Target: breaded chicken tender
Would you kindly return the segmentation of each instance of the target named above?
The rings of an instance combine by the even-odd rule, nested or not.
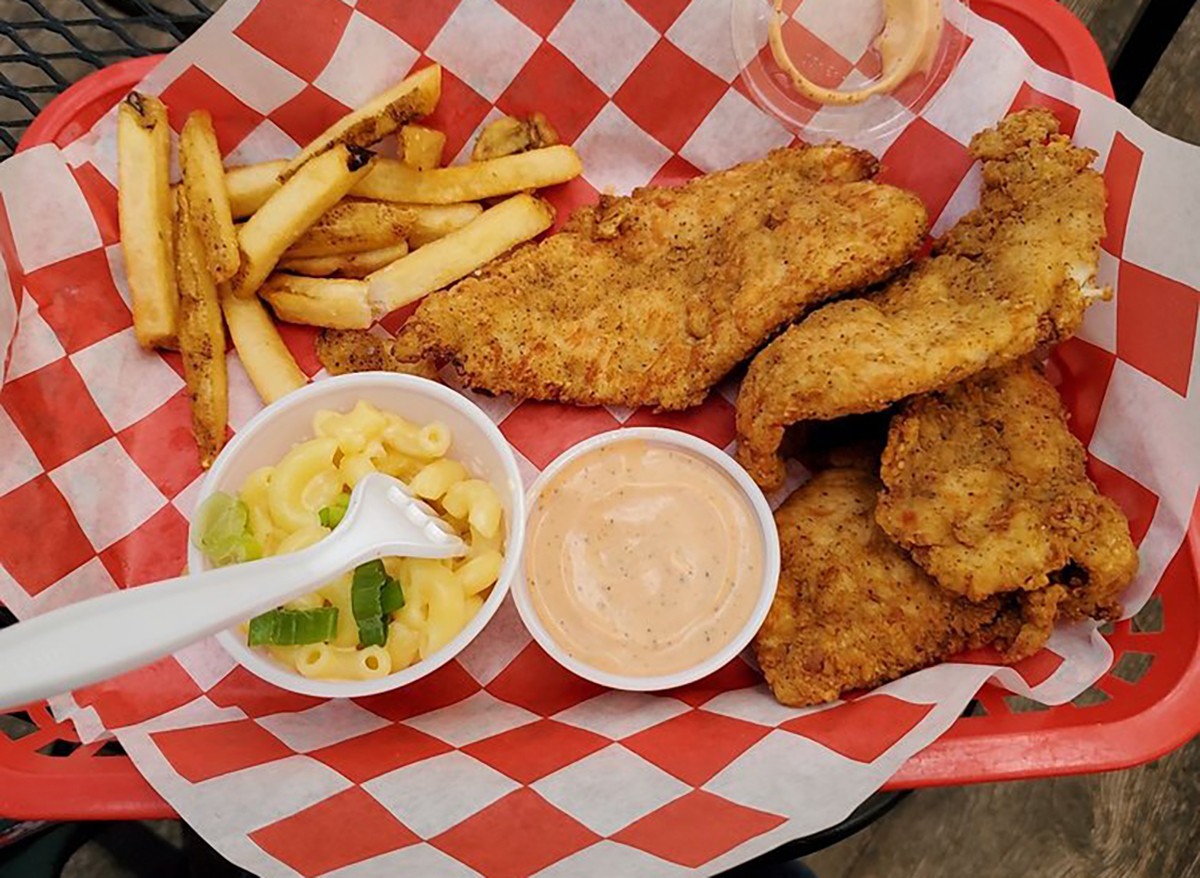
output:
[[[342,330],[324,329],[317,336],[315,348],[319,360],[330,373],[336,375],[354,372],[371,371],[386,371],[414,375],[432,380],[438,380],[437,367],[433,361],[406,347],[402,341],[374,334],[365,330]]]
[[[851,690],[873,687],[948,658],[962,650],[995,642],[1006,648],[1021,635],[1020,617],[997,598],[975,604],[938,587],[876,524],[874,514],[880,482],[867,468],[826,469],[795,492],[776,513],[782,552],[782,573],[773,605],[754,643],[757,659],[776,698],[785,705],[802,706],[827,702]]]
[[[1125,516],[1115,502],[1100,494],[1086,473],[1086,450],[1068,428],[1067,413],[1056,391],[1032,361],[1026,358],[1004,368],[984,373],[945,390],[911,399],[892,422],[881,470],[885,486],[876,511],[877,522],[944,590],[979,601],[1004,592],[1032,592],[1029,617],[1114,619],[1120,616],[1119,596],[1137,572],[1138,557]]]
[[[762,159],[698,178],[678,188],[646,188],[624,197],[602,196],[599,204],[578,209],[561,232],[536,245],[522,247],[447,290],[428,295],[401,332],[422,353],[453,364],[469,388],[541,400],[682,409],[702,402],[711,387],[782,328],[809,308],[831,297],[885,280],[912,258],[923,242],[927,227],[926,209],[914,194],[871,181],[879,164],[867,153],[837,144],[776,150]]]
[[[981,204],[937,242],[931,255],[870,296],[827,304],[785,332],[753,359],[738,399],[739,460],[765,489],[776,489],[785,477],[780,448],[787,425],[882,410],[909,396],[941,388],[1068,338],[1077,331],[1088,304],[1109,293],[1094,287],[1107,202],[1103,178],[1090,167],[1097,154],[1072,145],[1048,110],[1025,110],[973,138],[971,154],[983,162]]]

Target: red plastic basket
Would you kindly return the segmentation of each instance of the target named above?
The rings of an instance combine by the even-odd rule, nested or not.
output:
[[[1200,535],[1193,530],[1191,539],[1167,573],[1154,600],[1136,619],[1117,624],[1109,637],[1116,659],[1113,669],[1075,703],[1053,708],[1032,704],[989,685],[979,694],[973,715],[960,719],[945,736],[908,762],[890,784],[893,789],[1110,770],[1146,762],[1178,746],[1200,730],[1200,594],[1194,572],[1193,547],[1200,548]],[[55,723],[44,705],[29,710],[21,733],[0,733],[0,784],[6,816],[33,819],[123,819],[172,817],[175,813],[147,784],[120,750],[100,743],[80,746],[70,723]],[[1112,96],[1111,86],[1102,55],[1085,27],[1055,0],[973,0],[973,9],[1009,29],[1038,63]],[[131,60],[97,72],[60,95],[28,128],[19,149],[50,142],[64,146],[79,137],[157,63],[158,57]]]

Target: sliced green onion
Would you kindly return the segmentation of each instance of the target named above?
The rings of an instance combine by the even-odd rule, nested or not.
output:
[[[206,543],[214,537],[229,536],[240,536],[244,531],[248,523],[248,511],[245,505],[229,494],[219,491],[207,497],[197,510],[191,529],[191,539],[198,548],[204,548]]]
[[[405,603],[403,592],[399,582],[390,576],[385,581],[381,590],[381,604],[382,612],[385,618],[403,607]]]
[[[353,577],[352,590],[372,586],[377,590],[381,588],[388,576],[382,560],[378,559],[362,564],[355,568]]]
[[[191,538],[194,544],[204,552],[214,564],[219,566],[262,558],[262,548],[250,530],[248,509],[243,502],[224,492],[216,492],[208,497],[199,507],[191,529]]]
[[[314,609],[301,610],[275,609],[262,614],[250,620],[248,632],[248,644],[252,646],[267,645],[278,645],[282,646],[303,645],[326,641],[336,636],[338,610],[334,606]]]
[[[223,556],[225,560],[217,563],[229,564],[257,560],[263,557],[263,552],[260,542],[249,533],[247,533],[234,542]]]
[[[321,508],[318,514],[321,525],[331,529],[337,526],[345,516],[350,498],[350,493],[344,490],[334,501],[331,505]]]
[[[387,627],[384,623],[381,595],[384,584],[388,578],[381,559],[358,566],[354,572],[351,591],[351,605],[359,635],[359,641],[362,646],[385,646],[387,637]]]

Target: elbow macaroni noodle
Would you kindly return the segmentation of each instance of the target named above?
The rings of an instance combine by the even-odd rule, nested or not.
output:
[[[321,411],[313,419],[315,437],[292,448],[276,466],[257,469],[244,482],[239,496],[248,508],[250,526],[265,555],[283,554],[312,546],[331,532],[321,524],[319,512],[370,472],[380,471],[406,482],[415,495],[431,503],[469,546],[466,556],[447,560],[385,558],[386,572],[400,583],[406,603],[389,620],[386,646],[361,647],[351,604],[352,573],[345,575],[309,595],[290,601],[285,607],[300,610],[332,606],[338,609],[337,631],[330,641],[300,646],[265,647],[277,661],[305,676],[324,679],[370,680],[400,671],[433,654],[456,636],[479,611],[503,564],[503,511],[498,493],[488,482],[471,478],[463,464],[445,457],[453,440],[448,426],[436,421],[420,427],[362,400],[348,413]]]

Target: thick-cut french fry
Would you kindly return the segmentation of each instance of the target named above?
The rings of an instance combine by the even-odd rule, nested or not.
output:
[[[409,231],[408,240],[410,248],[419,248],[467,225],[481,215],[484,209],[481,205],[471,202],[458,204],[436,205],[422,205],[415,222]]]
[[[429,204],[444,204],[471,201],[544,187],[569,181],[581,173],[582,167],[579,157],[570,146],[558,145],[546,148],[469,164],[419,172],[396,160],[380,160],[369,176],[356,186],[353,192],[355,196],[387,201]]]
[[[343,117],[319,135],[289,163],[280,174],[280,182],[285,182],[310,159],[339,144],[363,147],[370,146],[407,123],[431,113],[436,106],[441,94],[442,72],[440,65],[435,64],[411,75],[390,89],[378,95],[360,108]]]
[[[184,376],[191,400],[193,432],[199,451],[201,467],[208,469],[225,444],[228,415],[228,391],[224,326],[218,291],[208,267],[204,242],[190,218],[192,211],[188,189],[182,187],[178,190],[175,217],[175,266],[180,299],[178,339],[183,362]]]
[[[258,297],[244,298],[234,295],[224,283],[220,289],[220,301],[233,343],[244,368],[262,399],[268,404],[290,392],[307,384],[307,379],[284,343],[270,315]]]
[[[521,194],[485,211],[470,224],[413,252],[367,278],[372,309],[377,318],[460,279],[519,244],[532,238],[551,226],[555,212],[549,203],[528,194]]]
[[[368,173],[374,161],[373,155],[363,149],[339,144],[318,156],[288,180],[240,229],[238,236],[242,257],[242,265],[231,283],[235,294],[244,297],[252,296],[275,267],[282,255],[314,223]]]
[[[122,103],[118,111],[118,208],[122,247],[131,294],[135,337],[143,347],[176,347],[179,297],[172,263],[173,203],[169,183],[170,142],[166,108],[158,98],[133,92]]]
[[[443,132],[417,125],[407,125],[400,131],[399,150],[402,161],[408,166],[420,171],[429,170],[440,167],[446,136]]]
[[[324,278],[336,275],[341,277],[361,279],[406,255],[409,249],[407,242],[403,240],[394,245],[360,253],[283,259],[279,264],[279,270],[314,278]]]
[[[373,319],[367,296],[367,284],[364,280],[348,279],[312,278],[275,272],[260,288],[259,294],[271,307],[279,319],[288,322],[337,329],[366,329],[372,325]]]
[[[226,173],[226,185],[229,195],[232,215],[236,219],[243,219],[252,216],[279,188],[278,175],[286,163],[281,160],[229,168]],[[371,181],[372,173],[349,192],[352,197],[369,198],[368,192],[374,191],[374,185]],[[379,159],[376,166],[400,165],[396,160]],[[452,206],[453,199],[443,199],[429,204]],[[384,172],[384,178],[390,177],[393,172],[389,169]],[[429,186],[429,182],[420,182],[419,186],[425,188]],[[439,185],[441,180],[434,178],[433,185]],[[382,199],[395,202],[402,199]],[[445,182],[453,182],[453,176]]]
[[[211,116],[206,110],[196,110],[189,114],[180,135],[179,146],[179,160],[190,213],[190,221],[203,245],[207,265],[217,283],[227,280],[238,270],[240,262],[239,248],[231,213],[221,156]]]
[[[279,175],[287,164],[287,160],[276,160],[247,165],[230,167],[226,170],[225,182],[232,215],[234,219],[243,219],[252,215],[280,188]]]
[[[363,252],[391,246],[414,237],[424,242],[440,237],[468,223],[482,212],[482,207],[472,203],[460,205],[402,205],[397,203],[346,200],[336,205],[328,211],[295,242],[283,256],[287,259]]]
[[[335,255],[360,252],[390,246],[407,239],[407,235],[416,218],[416,209],[391,203],[366,201],[344,200],[331,208],[314,223],[286,252],[285,258]]]
[[[472,151],[472,161],[478,162],[558,144],[561,139],[542,113],[533,113],[526,119],[506,116],[489,123],[478,135]]]

